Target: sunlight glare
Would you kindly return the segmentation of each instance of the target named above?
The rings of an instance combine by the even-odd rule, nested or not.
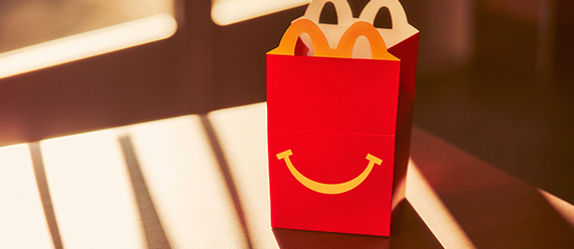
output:
[[[0,148],[0,195],[2,204],[0,215],[0,248],[53,248],[48,228],[36,182],[29,150],[27,144],[20,144]]]
[[[173,35],[177,28],[176,20],[170,14],[159,14],[156,15],[114,25],[99,29],[73,35],[14,50],[0,54],[0,79],[3,78],[28,72],[77,60],[123,49],[147,43],[167,38]]]
[[[270,222],[269,210],[270,210],[269,194],[267,146],[267,115],[266,102],[237,107],[222,109],[209,113],[208,118],[211,122],[220,142],[234,180],[241,203],[244,207],[246,222],[251,232],[251,241],[254,248],[279,248],[272,231],[269,226]]]
[[[407,177],[407,190],[406,194],[409,201],[424,222],[439,241],[445,248],[476,248],[470,239],[446,207],[420,172],[412,159],[409,162]]]
[[[126,170],[122,153],[113,130],[102,130],[81,134],[45,140],[40,142],[43,156],[47,180],[50,188],[55,215],[58,221],[63,245],[67,248],[109,248],[112,241],[115,248],[143,248],[145,244],[140,226],[138,213],[128,174]]]
[[[213,0],[211,15],[214,22],[221,26],[229,25],[235,23],[273,13],[307,4],[311,0],[284,0],[280,1],[260,0]]]
[[[571,204],[543,190],[539,189],[538,190],[542,195],[555,210],[570,224],[574,227],[574,205]]]
[[[235,248],[249,248],[246,239],[241,232],[241,226],[233,208],[233,203],[227,192],[226,184],[219,171],[216,159],[209,144],[207,137],[203,130],[199,116],[191,115],[139,124],[121,129],[130,136],[144,178],[164,228],[174,248],[228,248],[231,244]]]

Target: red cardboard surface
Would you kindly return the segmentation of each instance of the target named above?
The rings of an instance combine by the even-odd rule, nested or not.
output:
[[[394,11],[401,25],[410,27],[394,35],[393,46],[387,50],[381,36],[389,31],[378,31],[370,24],[358,19],[343,31],[336,49],[329,47],[328,39],[314,22],[304,18],[293,22],[286,32],[279,46],[267,54],[267,91],[269,168],[271,203],[271,222],[273,227],[371,235],[390,236],[391,212],[404,199],[406,170],[408,162],[415,87],[419,32],[407,24],[405,13]],[[373,59],[350,58],[357,37],[363,35],[369,39]],[[364,16],[371,15],[387,2],[378,1],[371,4]],[[299,36],[304,33],[309,34],[311,43],[304,43]],[[312,50],[305,44],[313,44],[314,56],[303,56]],[[321,7],[326,1],[318,1],[309,6]],[[401,6],[398,2],[392,2],[393,10]],[[337,1],[340,8],[345,9],[341,1]],[[413,35],[401,36],[411,31]],[[345,21],[353,22],[349,16]]]
[[[396,61],[276,55],[271,54],[267,56],[268,104],[268,124],[271,200],[272,209],[271,216],[273,227],[389,236],[390,228],[391,200],[393,177],[395,134],[399,86],[400,62]],[[347,192],[336,194],[324,194],[304,186],[289,170],[286,160],[277,158],[277,154],[289,150],[294,154],[289,157],[293,166],[304,176],[314,181],[327,184],[345,183],[359,176],[368,166],[367,154],[371,154],[382,160],[381,165],[375,165],[362,182]]]
[[[270,127],[276,128],[368,133],[383,135],[395,134],[399,79],[399,61],[392,61],[357,59],[316,57],[312,56],[289,56],[268,54],[267,59],[267,71],[268,123]]]
[[[273,129],[269,129],[271,212],[272,227],[348,233],[355,233],[375,235],[389,235],[391,207],[391,195],[394,154],[394,137],[361,134]],[[276,158],[276,152],[282,152],[289,149],[293,150],[290,159],[293,166],[303,175],[315,181],[332,184],[349,181],[361,174],[368,166],[369,162],[366,158],[367,152],[383,160],[381,165],[375,165],[370,173],[364,181],[350,191],[340,194],[325,194],[314,191],[306,187],[294,177],[287,167],[285,160]]]
[[[408,113],[411,111],[414,100],[415,93],[416,73],[418,55],[419,33],[418,33],[389,48],[389,52],[401,60],[400,84],[400,91],[398,115],[398,126],[402,125],[403,120],[407,118]]]

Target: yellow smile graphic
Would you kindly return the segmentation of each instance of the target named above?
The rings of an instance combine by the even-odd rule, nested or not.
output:
[[[382,160],[370,154],[367,154],[366,159],[369,160],[369,163],[364,171],[359,175],[353,179],[349,181],[343,183],[331,184],[321,183],[310,179],[301,174],[293,165],[289,157],[294,154],[290,149],[283,152],[277,154],[278,160],[284,160],[288,168],[291,173],[301,184],[310,189],[317,192],[325,194],[339,194],[347,192],[353,189],[362,183],[368,176],[372,170],[375,165],[381,165]]]

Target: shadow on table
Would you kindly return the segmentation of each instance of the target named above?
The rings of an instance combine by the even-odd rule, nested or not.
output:
[[[471,240],[476,248],[571,248],[574,244],[574,228],[563,218],[557,212],[541,194],[538,189],[499,170],[487,163],[419,129],[413,129],[411,149],[411,156],[416,166],[451,214]]]
[[[280,248],[285,249],[291,249],[312,248],[316,249],[325,248],[351,248],[355,249],[364,248],[443,248],[438,241],[415,211],[407,200],[401,206],[397,207],[397,213],[393,215],[392,237],[381,237],[343,234],[283,229],[273,229],[274,235]]]
[[[156,248],[171,249],[171,246],[157,210],[152,198],[147,184],[144,178],[139,161],[135,152],[131,137],[128,135],[121,135],[118,139],[126,165],[132,187],[135,194],[135,198],[140,217],[143,227],[144,235],[146,242],[147,248]]]
[[[241,225],[241,227],[248,245],[251,249],[253,247],[251,241],[250,236],[250,232],[245,216],[245,212],[238,193],[237,185],[233,179],[229,164],[227,158],[226,158],[219,138],[212,124],[205,114],[200,115],[201,123],[204,131],[215,156],[220,171],[225,181],[226,185],[229,195],[233,202],[236,213]]]
[[[59,228],[58,222],[53,208],[53,204],[48,183],[46,176],[46,172],[41,148],[39,142],[34,142],[29,144],[31,162],[32,162],[34,174],[40,197],[42,203],[42,207],[50,234],[53,246],[56,249],[64,249]]]

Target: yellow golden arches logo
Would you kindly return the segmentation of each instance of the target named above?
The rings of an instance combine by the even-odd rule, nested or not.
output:
[[[381,165],[382,160],[370,154],[367,154],[366,158],[369,162],[365,170],[359,175],[353,179],[343,183],[331,184],[321,183],[310,179],[306,177],[297,170],[293,165],[289,157],[294,154],[290,149],[283,152],[277,154],[278,160],[284,160],[289,170],[296,180],[306,187],[314,191],[325,194],[339,194],[347,192],[353,189],[359,185],[368,177],[372,170],[375,165]]]

